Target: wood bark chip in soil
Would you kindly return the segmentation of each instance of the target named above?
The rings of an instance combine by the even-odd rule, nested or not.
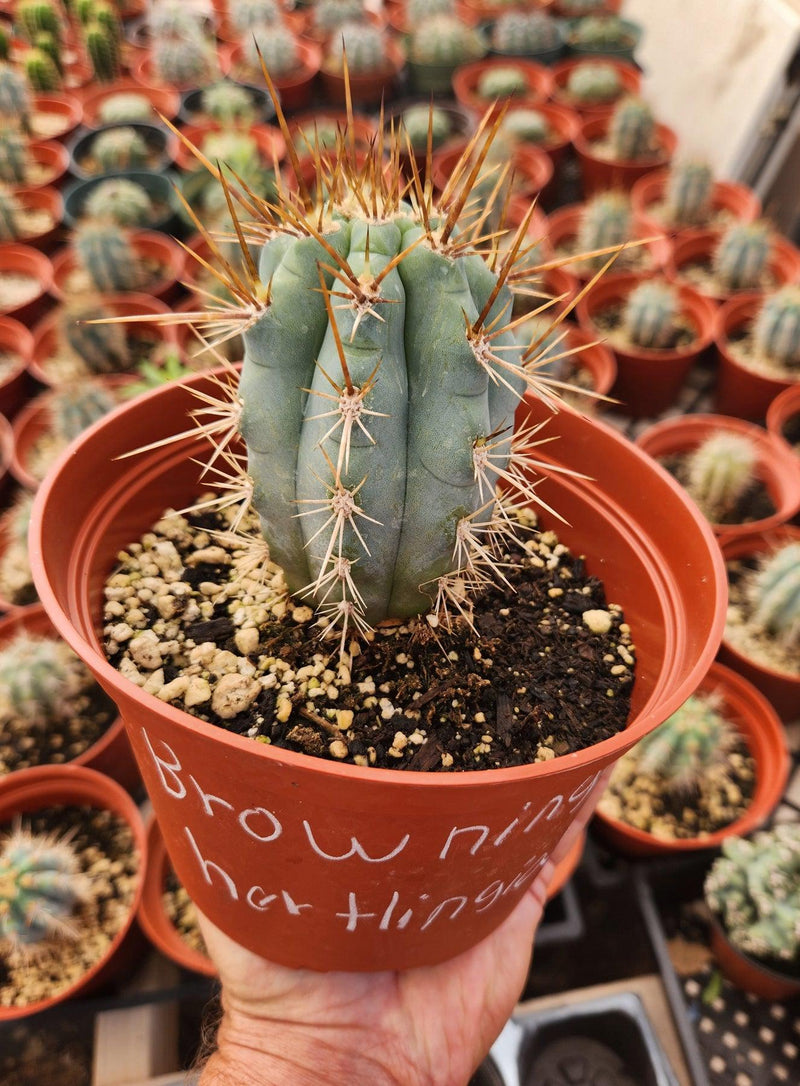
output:
[[[586,573],[583,559],[572,555],[551,533],[533,534],[503,557],[503,571],[515,591],[493,585],[474,601],[474,634],[462,623],[452,632],[432,628],[425,615],[349,642],[350,664],[339,662],[339,637],[320,642],[317,621],[310,606],[278,596],[282,575],[273,564],[262,578],[239,576],[232,588],[232,555],[243,554],[241,541],[230,542],[224,534],[231,514],[187,518],[172,513],[119,556],[120,564],[106,582],[105,645],[110,661],[136,684],[202,719],[273,746],[364,766],[432,771],[495,768],[526,764],[585,748],[623,730],[628,718],[634,663],[630,632],[619,607],[607,604],[601,582]],[[248,705],[234,713],[219,699],[223,681],[247,692]],[[598,612],[606,630],[597,634],[588,624]],[[258,533],[257,519],[251,515],[247,528]],[[144,581],[144,599],[135,592]]]
[[[767,489],[759,479],[753,479],[742,494],[738,496],[735,503],[716,523],[720,525],[735,525],[748,523],[773,516],[777,510]],[[690,453],[678,453],[657,460],[686,490],[688,488]]]
[[[71,805],[50,807],[25,817],[23,826],[37,834],[50,834],[60,837],[71,832],[71,845],[78,860],[79,870],[90,880],[91,892],[89,900],[77,906],[71,921],[80,934],[76,941],[52,941],[37,957],[13,961],[0,954],[0,1006],[15,1006],[31,1004],[53,996],[74,984],[106,954],[117,933],[126,922],[131,909],[138,877],[139,857],[135,850],[133,834],[125,821],[110,811],[88,807]],[[0,826],[0,837],[12,831],[12,825]]]

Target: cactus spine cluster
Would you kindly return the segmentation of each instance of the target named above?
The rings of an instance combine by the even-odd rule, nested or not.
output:
[[[223,80],[204,89],[201,96],[201,112],[223,126],[234,124],[239,125],[249,124],[255,122],[255,110],[251,96],[247,89],[235,83]]]
[[[751,439],[739,434],[720,431],[706,438],[690,455],[687,462],[687,490],[706,517],[713,523],[722,523],[734,510],[737,502],[753,482],[758,456],[756,447]]]
[[[78,261],[88,275],[94,289],[102,293],[118,293],[138,290],[142,285],[144,276],[141,262],[127,236],[115,224],[87,222],[76,231],[74,243]]]
[[[77,856],[67,840],[48,835],[34,834],[18,824],[2,843],[0,850],[0,953],[9,960],[27,960],[46,950],[53,941],[76,939],[77,933],[72,922],[77,906],[91,897],[91,883],[81,872]]]
[[[679,301],[676,288],[663,281],[654,280],[641,282],[629,295],[623,311],[623,326],[632,343],[643,349],[662,349],[670,347],[675,337],[676,322],[680,310]]]
[[[732,944],[745,953],[774,965],[800,962],[800,824],[788,823],[755,834],[750,838],[731,837],[722,843],[722,855],[715,860],[706,878],[704,889],[707,904],[719,918]]]
[[[346,53],[348,71],[355,76],[379,71],[386,66],[384,35],[379,28],[367,23],[348,22],[341,25],[337,33],[330,41],[328,47],[328,57],[337,71],[344,71],[344,58]]]
[[[751,606],[751,621],[790,650],[800,645],[800,543],[794,542],[785,544],[772,553],[765,556],[753,574],[747,587]]]
[[[632,210],[629,198],[622,193],[610,191],[606,193],[600,193],[585,203],[581,215],[577,238],[578,251],[589,253],[615,246],[619,246],[630,240],[632,232]],[[608,258],[607,256],[591,257],[586,261],[590,267],[601,268]]]
[[[60,332],[63,339],[68,346],[81,360],[87,370],[93,374],[123,372],[129,368],[132,361],[127,339],[122,325],[111,323],[88,323],[100,320],[108,320],[111,316],[101,303],[81,299],[65,308],[61,315]]]
[[[528,82],[523,71],[519,68],[508,65],[490,68],[480,76],[477,86],[477,92],[480,97],[489,101],[496,99],[528,94],[530,90]]]
[[[101,173],[105,173],[137,169],[147,164],[149,152],[146,141],[135,128],[128,126],[110,128],[98,134],[91,144],[91,157]]]
[[[96,221],[109,221],[123,227],[144,227],[152,219],[154,212],[153,203],[147,191],[139,184],[124,178],[110,178],[97,184],[86,199],[85,212],[89,219]]]
[[[623,85],[618,72],[610,63],[588,61],[576,66],[569,74],[566,84],[567,94],[579,103],[593,104],[610,102],[619,97],[623,90]]]
[[[669,171],[665,192],[665,204],[668,221],[673,225],[686,226],[701,224],[707,219],[711,210],[713,189],[713,173],[711,167],[704,161],[689,160],[674,166]]]
[[[753,338],[755,350],[760,357],[770,360],[784,370],[793,373],[800,372],[800,288],[793,286],[786,286],[770,295],[764,300],[753,324]]]
[[[659,776],[663,787],[674,793],[687,793],[696,790],[704,775],[714,766],[724,761],[738,740],[738,731],[722,716],[719,696],[694,694],[662,724],[638,743],[635,749],[638,768],[641,772]]]
[[[19,185],[25,183],[28,167],[28,158],[25,140],[19,132],[10,128],[5,131],[0,132],[0,181],[14,185]]]
[[[487,50],[487,46],[479,31],[465,25],[454,15],[442,13],[426,17],[414,27],[410,43],[409,56],[412,61],[422,64],[439,65],[454,68],[460,64],[483,57]]]
[[[627,161],[636,161],[652,156],[656,147],[656,131],[654,115],[649,105],[641,99],[634,97],[628,97],[619,102],[615,108],[610,121],[608,130],[609,140],[615,159]]]
[[[730,291],[754,289],[760,286],[768,265],[772,241],[772,233],[768,223],[761,221],[750,223],[737,223],[727,229],[720,239],[713,256],[713,271],[722,285]]]
[[[500,15],[493,26],[491,34],[492,47],[496,52],[508,55],[535,55],[556,51],[562,46],[562,37],[558,23],[551,17],[541,12],[520,10],[506,12]]]
[[[0,185],[0,242],[6,242],[13,241],[20,236],[20,216],[21,208],[18,200],[13,192]]]
[[[285,78],[298,68],[300,61],[297,40],[291,30],[286,26],[280,24],[273,26],[260,26],[253,29],[244,44],[244,58],[249,67],[256,71],[260,71],[261,62],[258,52],[272,77],[278,79]]]

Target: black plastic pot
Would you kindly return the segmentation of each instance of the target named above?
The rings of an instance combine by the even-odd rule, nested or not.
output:
[[[275,109],[269,94],[263,87],[231,80],[248,92],[256,114],[254,123],[262,124],[271,122],[275,116]],[[179,121],[184,124],[196,124],[202,116],[201,107],[202,96],[205,88],[186,91],[182,96],[182,102],[179,114]]]
[[[169,173],[157,173],[150,171],[122,171],[74,181],[64,190],[64,222],[71,228],[75,228],[83,216],[83,210],[87,200],[94,189],[104,181],[116,179],[125,179],[140,185],[154,199],[165,207],[164,215],[143,225],[147,228],[173,234],[180,223],[175,208],[175,200],[172,179]]]
[[[108,176],[91,173],[79,164],[89,154],[93,141],[105,131],[116,128],[134,128],[143,138],[148,147],[156,157],[150,165],[148,172],[161,171],[169,167],[174,159],[174,153],[176,146],[176,137],[159,124],[146,122],[132,122],[123,124],[105,124],[92,129],[80,128],[67,146],[70,154],[70,171],[74,178],[85,180],[100,176]]]

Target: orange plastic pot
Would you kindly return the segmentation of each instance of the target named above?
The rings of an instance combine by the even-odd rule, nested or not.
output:
[[[502,2],[494,3],[489,0],[457,0],[456,7],[470,18],[479,21],[489,21],[495,19],[507,9],[508,5]],[[535,7],[539,10],[544,10],[552,7],[554,0],[536,0]]]
[[[734,417],[708,414],[690,414],[664,420],[645,430],[637,439],[636,444],[654,458],[658,459],[677,454],[690,453],[715,433],[725,432],[747,438],[757,449],[756,477],[767,492],[775,508],[773,515],[741,524],[711,524],[719,540],[750,535],[769,530],[791,519],[800,508],[800,460],[779,440],[759,426]]]
[[[51,115],[58,118],[58,127],[48,126],[49,130],[41,137],[48,140],[63,139],[70,135],[78,126],[83,118],[83,107],[79,98],[72,94],[49,94],[41,93],[33,96],[33,112]]]
[[[628,95],[637,95],[641,88],[641,72],[635,65],[610,57],[577,57],[559,62],[551,69],[554,82],[552,94],[553,101],[576,112],[583,119],[608,116],[619,99]],[[607,102],[593,104],[579,101],[570,95],[567,88],[572,72],[578,68],[599,62],[613,67],[619,76],[621,87],[618,98]]]
[[[107,776],[86,767],[71,764],[63,766],[46,766],[29,769],[9,776],[0,781],[0,823],[10,823],[18,816],[37,812],[49,806],[76,805],[111,811],[127,823],[132,831],[142,871],[146,862],[146,841],[143,823],[137,807],[124,790]],[[85,995],[102,987],[132,967],[139,953],[141,938],[135,923],[136,912],[141,898],[142,882],[139,878],[129,916],[123,924],[103,957],[76,982],[57,995],[25,1006],[0,1007],[0,1021],[18,1019],[38,1013],[79,995]]]
[[[0,382],[0,414],[10,419],[29,396],[32,386],[27,369],[33,354],[33,336],[26,326],[14,318],[0,316],[0,353],[8,353],[18,356],[18,363]]]
[[[796,382],[776,396],[769,406],[766,413],[766,427],[771,434],[785,443],[788,441],[787,434],[787,427],[793,420],[796,425],[800,423],[800,383]]]
[[[175,90],[165,86],[149,86],[129,77],[125,77],[108,84],[100,86],[85,94],[83,104],[84,122],[87,126],[92,127],[103,124],[100,114],[102,106],[108,99],[121,94],[133,94],[149,99],[154,111],[153,121],[157,120],[156,114],[160,114],[168,120],[173,121],[178,114],[181,103],[180,94]]]
[[[800,978],[790,976],[770,968],[745,954],[733,945],[718,920],[712,913],[711,934],[711,948],[718,965],[726,978],[739,988],[770,1002],[778,1002],[800,996]]]
[[[28,154],[41,171],[41,175],[37,180],[30,179],[20,186],[10,186],[13,192],[20,188],[31,189],[53,187],[60,188],[70,166],[70,158],[68,150],[60,143],[56,141],[32,141],[28,146]]]
[[[671,265],[674,277],[681,279],[683,268],[688,264],[701,262],[710,264],[723,232],[718,229],[698,230],[686,230],[674,240]],[[785,239],[777,235],[772,239],[768,265],[770,271],[776,282],[776,287],[800,281],[800,250]],[[720,290],[720,293],[708,293],[707,296],[720,303],[724,302],[733,297],[741,297],[745,292]]]
[[[59,191],[54,188],[39,188],[17,187],[15,191],[16,201],[24,211],[41,211],[46,213],[49,219],[49,225],[43,229],[21,236],[19,241],[46,253],[50,251],[58,241],[64,208],[63,199]]]
[[[136,230],[129,233],[130,242],[136,255],[143,260],[155,264],[160,270],[154,280],[143,285],[145,292],[161,300],[171,300],[178,292],[180,282],[183,278],[186,265],[185,251],[171,237],[156,231]],[[53,278],[50,292],[54,298],[63,303],[70,294],[69,277],[75,272],[78,262],[76,251],[69,245],[53,257]]]
[[[742,222],[752,222],[761,215],[761,203],[757,195],[747,186],[735,182],[719,180],[713,183],[711,199],[711,213],[728,212],[733,219]],[[631,201],[635,211],[652,230],[663,230],[667,228],[664,223],[652,217],[650,210],[653,205],[664,198],[669,171],[665,169],[652,171],[636,181],[631,190]]]
[[[18,304],[11,302],[4,304],[0,295],[0,316],[10,317],[26,325],[40,316],[47,308],[46,293],[51,289],[53,276],[53,267],[49,259],[32,246],[14,243],[0,244],[0,277],[4,274],[15,274],[35,280],[37,287],[36,293],[26,301]]]
[[[184,92],[196,89],[198,83],[174,84],[161,80],[155,69],[148,49],[137,56],[133,56],[130,65],[130,73],[135,83],[144,87],[167,87],[173,91]],[[216,52],[217,72],[201,79],[201,83],[213,82],[217,79],[227,75],[230,70],[230,46],[219,46]]]
[[[619,373],[610,394],[622,404],[625,412],[635,418],[658,415],[674,403],[693,363],[712,342],[715,324],[715,307],[710,301],[688,288],[680,286],[678,292],[680,314],[696,329],[696,338],[687,346],[674,349],[651,349],[612,345]],[[603,310],[615,305],[623,304],[631,292],[646,278],[640,275],[623,273],[607,276],[596,283],[579,302],[576,309],[579,324],[595,338],[603,338],[603,332],[595,322],[596,316]]]
[[[141,782],[121,717],[117,716],[100,739],[80,755],[66,764],[85,767],[107,775],[129,791]],[[0,644],[5,644],[23,631],[35,637],[51,637],[58,638],[59,634],[40,603],[17,608],[0,620]]]
[[[630,191],[637,180],[651,171],[669,164],[677,146],[677,135],[672,129],[661,123],[655,124],[655,137],[657,149],[653,154],[640,160],[630,160],[599,157],[594,149],[594,144],[606,136],[610,120],[610,113],[603,116],[595,116],[585,121],[574,141],[574,146],[579,163],[583,193],[585,197],[611,189]]]
[[[548,238],[553,249],[570,242],[578,237],[585,204],[569,204],[558,209],[548,215]],[[643,241],[650,263],[650,270],[654,271],[664,269],[669,265],[672,251],[672,244],[661,229],[654,231],[634,215],[632,234],[632,240]],[[567,268],[571,274],[584,283],[593,277],[594,272],[578,267],[571,267]]]
[[[717,655],[720,661],[750,681],[770,702],[783,721],[795,721],[800,713],[800,675],[777,671],[745,656],[732,645],[724,636]],[[722,557],[727,561],[766,554],[785,544],[800,541],[800,528],[789,525],[784,525],[767,532],[722,542]]]
[[[347,766],[261,745],[202,722],[132,686],[107,662],[100,646],[102,585],[118,551],[148,528],[169,505],[180,507],[196,492],[203,440],[190,438],[123,461],[118,455],[181,431],[196,400],[185,387],[170,385],[137,398],[85,432],[46,479],[35,504],[31,532],[31,560],[38,590],[55,624],[117,700],[178,877],[205,915],[254,951],[286,966],[364,971],[412,967],[446,960],[480,941],[507,917],[583,805],[601,771],[683,702],[710,665],[724,622],[725,588],[721,557],[709,527],[670,477],[615,431],[566,409],[552,429],[560,438],[540,449],[546,460],[593,475],[594,480],[555,471],[542,481],[540,495],[566,518],[558,533],[605,582],[609,599],[619,601],[634,632],[639,657],[631,721],[626,731],[576,754],[533,765],[482,772],[431,774]],[[520,406],[517,425],[537,424],[551,414],[536,401]],[[196,388],[211,390],[213,377],[204,373],[191,381]]]
[[[718,310],[715,341],[719,364],[715,392],[716,408],[718,412],[746,419],[763,419],[773,400],[786,389],[796,386],[797,382],[789,378],[779,378],[751,369],[743,363],[731,349],[730,340],[735,333],[754,320],[765,297],[763,293],[750,292],[736,294]]]
[[[780,801],[788,779],[791,763],[784,729],[773,707],[753,684],[727,667],[715,662],[697,688],[704,694],[716,694],[721,700],[721,714],[734,725],[744,740],[755,763],[755,790],[750,804],[742,816],[729,825],[703,837],[665,840],[597,811],[595,817],[598,828],[604,837],[617,850],[628,856],[641,857],[676,855],[718,847],[727,837],[745,835],[759,828],[768,818]]]
[[[474,61],[459,67],[453,72],[452,83],[454,96],[461,106],[469,110],[478,117],[482,117],[489,111],[494,115],[505,106],[507,99],[498,99],[494,104],[478,94],[478,86],[483,76],[497,68],[515,68],[524,76],[528,88],[526,93],[512,96],[514,103],[526,107],[535,108],[548,100],[553,91],[553,77],[549,69],[543,65],[517,57],[492,57]]]

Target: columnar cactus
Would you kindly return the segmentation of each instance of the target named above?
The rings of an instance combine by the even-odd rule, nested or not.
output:
[[[686,489],[707,518],[714,523],[720,523],[733,512],[738,501],[754,480],[758,456],[756,446],[750,438],[739,434],[720,431],[706,438],[688,457]]]
[[[502,136],[509,137],[513,141],[519,141],[537,144],[546,143],[551,137],[551,130],[547,119],[540,111],[532,109],[516,109],[507,113],[503,119],[500,130]]]
[[[480,77],[477,86],[477,94],[488,101],[520,95],[524,95],[530,92],[528,81],[521,69],[511,66],[499,66],[487,69]]]
[[[123,372],[131,368],[132,360],[129,345],[122,325],[111,323],[89,323],[100,320],[107,319],[111,316],[99,301],[80,299],[62,310],[59,326],[61,336],[70,349],[81,359],[87,370],[94,374]]]
[[[620,246],[631,239],[633,221],[630,200],[624,193],[612,192],[601,193],[586,202],[582,210],[576,244],[581,252],[589,253],[615,246]],[[600,268],[607,260],[608,256],[598,256],[587,261],[591,266]]]
[[[510,55],[534,55],[556,51],[562,46],[562,35],[557,21],[543,12],[517,10],[502,13],[493,26],[491,33],[492,48],[499,53]]]
[[[25,184],[28,168],[28,158],[25,140],[19,132],[10,128],[4,131],[0,131],[0,181],[10,184],[16,185]]]
[[[128,126],[110,128],[98,134],[91,144],[91,156],[99,169],[103,173],[136,169],[147,164],[149,152],[145,139],[135,128]]]
[[[713,193],[713,171],[706,161],[688,160],[672,167],[668,174],[665,192],[665,204],[668,222],[677,226],[697,225],[705,221],[710,213]]]
[[[764,220],[751,223],[737,223],[727,229],[720,239],[713,256],[713,270],[722,285],[730,291],[754,289],[760,286],[768,265],[772,241],[772,231]]]
[[[380,29],[368,23],[342,23],[328,45],[328,58],[335,70],[344,71],[344,57],[346,52],[348,70],[353,76],[380,71],[386,65],[384,36]]]
[[[102,82],[111,82],[118,76],[120,69],[120,47],[119,42],[109,31],[107,27],[98,22],[93,22],[86,28],[84,38],[85,45],[95,76]]]
[[[154,213],[154,205],[147,191],[139,184],[124,178],[111,178],[97,184],[86,199],[85,212],[88,218],[95,221],[109,221],[124,227],[144,227],[152,220]]]
[[[717,695],[694,694],[677,711],[652,732],[638,743],[634,749],[639,770],[647,774],[657,775],[666,791],[677,793],[688,793],[695,790],[709,770],[726,760],[728,754],[738,741],[738,730],[721,714],[721,703]]]
[[[40,93],[45,93],[59,90],[62,84],[62,78],[59,70],[49,53],[39,48],[33,48],[26,53],[23,60],[23,65],[27,81],[33,90]]]
[[[235,83],[223,80],[204,89],[201,96],[201,111],[213,120],[224,126],[233,124],[244,125],[255,122],[255,110],[252,99],[246,88]]]
[[[273,26],[254,26],[244,43],[244,58],[249,67],[260,72],[259,52],[272,78],[281,79],[289,75],[297,69],[300,62],[297,39],[290,29],[286,26],[280,24]],[[347,60],[350,64],[349,50]]]
[[[256,29],[281,24],[283,17],[283,13],[277,0],[239,0],[234,4],[230,5],[229,12],[229,17],[231,24],[238,33],[245,35]]]
[[[627,161],[635,161],[652,156],[656,145],[656,132],[654,115],[649,105],[641,99],[631,96],[620,101],[614,109],[609,125],[608,136],[615,158]]]
[[[748,585],[748,593],[752,610],[751,618],[754,623],[789,649],[800,645],[800,543],[785,544],[761,560]]]
[[[24,79],[17,70],[6,64],[0,64],[0,115],[3,119],[5,126],[10,125],[28,130],[31,110],[31,100],[29,91]]]
[[[487,51],[487,45],[481,34],[475,29],[465,25],[453,15],[442,13],[425,18],[413,27],[409,50],[409,58],[416,63],[456,67],[460,64],[483,57]]]
[[[106,414],[116,406],[116,401],[110,390],[100,384],[84,381],[83,383],[60,387],[54,395],[50,405],[50,411],[54,431],[63,443],[71,442],[87,428]]]
[[[101,103],[98,112],[100,122],[104,124],[114,124],[152,121],[157,118],[152,104],[146,96],[134,93],[120,93],[112,95]]]
[[[0,650],[0,721],[5,729],[10,720],[22,720],[33,728],[44,729],[53,720],[61,720],[73,712],[71,701],[86,685],[86,668],[65,642],[55,638],[33,637],[22,631],[4,644]]]
[[[13,241],[20,236],[20,216],[21,208],[18,200],[14,194],[4,187],[0,185],[0,242],[6,242]]]
[[[81,873],[78,858],[68,841],[50,835],[34,834],[18,824],[0,845],[0,956],[12,961],[34,958],[54,942],[74,940],[78,935],[73,921],[77,906],[91,897],[92,890],[90,880]]]
[[[800,371],[800,288],[793,286],[787,286],[767,296],[760,308],[753,325],[753,339],[756,352],[760,357],[767,359],[793,374]]]
[[[74,243],[78,261],[88,275],[94,289],[102,293],[115,293],[135,291],[141,287],[144,276],[141,262],[127,236],[114,224],[87,222],[76,231]]]
[[[432,150],[439,147],[450,137],[452,130],[452,125],[449,113],[439,108],[420,105],[410,107],[402,112],[401,121],[413,149],[418,152],[424,152],[428,146],[429,134]]]
[[[60,40],[63,28],[61,18],[55,6],[45,0],[26,0],[16,6],[16,18],[25,36],[30,43],[34,42],[40,33],[47,33]]]
[[[722,855],[715,860],[705,880],[704,893],[709,907],[718,917],[730,940],[738,949],[775,967],[788,963],[795,965],[800,961],[800,824],[788,823],[754,834],[750,839],[733,837],[723,842]]]
[[[654,280],[643,282],[632,291],[628,298],[623,311],[623,326],[632,343],[644,349],[660,349],[669,347],[674,339],[677,319],[680,311],[679,301],[676,288],[666,282]]]
[[[597,104],[611,102],[621,95],[624,88],[617,69],[609,63],[587,61],[575,67],[568,76],[565,87],[568,95],[580,104]]]

